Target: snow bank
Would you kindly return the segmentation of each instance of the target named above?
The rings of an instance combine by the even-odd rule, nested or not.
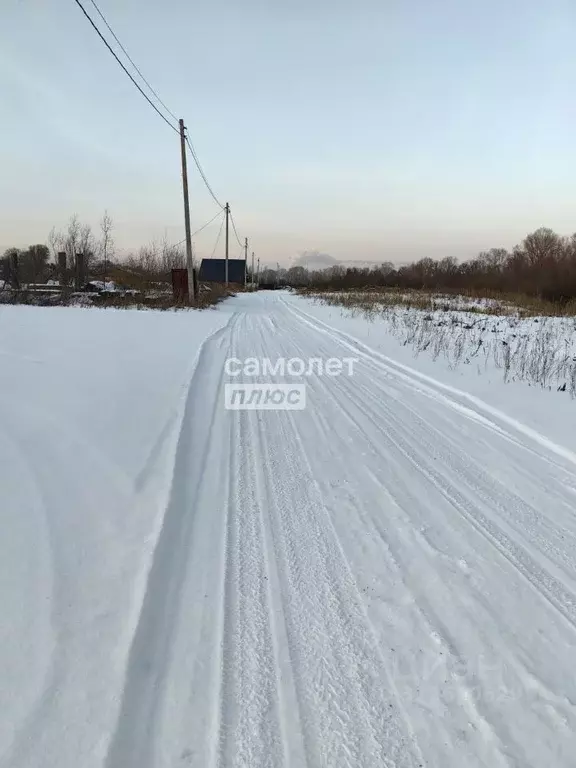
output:
[[[0,604],[2,612],[0,635],[0,762],[12,766],[77,766],[80,755],[83,768],[101,765],[107,749],[106,736],[115,720],[128,649],[137,619],[151,556],[170,490],[172,460],[188,384],[202,343],[228,321],[226,310],[172,313],[7,306],[0,308]],[[70,735],[62,744],[62,732]]]

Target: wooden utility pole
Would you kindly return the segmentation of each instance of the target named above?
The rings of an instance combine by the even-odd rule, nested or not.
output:
[[[244,284],[245,289],[246,288],[247,278],[247,266],[248,244],[248,239],[246,236],[245,241],[244,249],[245,261]]]
[[[259,288],[259,281],[260,263],[260,259],[258,256],[257,265],[257,288]]]
[[[230,208],[229,203],[226,203],[225,210],[226,215],[225,238],[225,284],[228,288],[229,278],[228,264],[229,256],[229,220]]]
[[[254,290],[255,286],[254,263],[254,257],[255,255],[253,250],[252,252],[252,256],[251,277],[251,287],[252,291]]]
[[[188,285],[189,301],[196,301],[195,283],[193,269],[191,234],[188,184],[187,169],[186,144],[185,127],[183,119],[179,119],[179,125],[180,131],[181,153],[183,190],[185,224],[186,246],[186,264],[188,275]]]

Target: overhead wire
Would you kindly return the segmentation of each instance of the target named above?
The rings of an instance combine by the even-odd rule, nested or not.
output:
[[[231,210],[230,213],[230,217],[234,233],[239,244],[242,249],[244,246],[239,237],[234,220]]]
[[[208,191],[218,206],[222,209],[224,209],[224,207],[215,194],[203,170],[194,148],[187,135],[186,137],[186,142],[189,149],[191,153],[196,166]]]
[[[80,0],[74,0],[109,51],[137,89],[155,111],[170,128],[179,134],[180,130],[165,116],[137,82],[106,39]],[[176,115],[169,109],[132,59],[94,0],[90,0],[102,20],[118,45],[142,80],[159,103],[174,120],[178,121]],[[194,147],[187,134],[185,140],[198,171],[209,193],[220,209],[219,213],[191,236],[193,236],[206,227],[221,214],[225,207],[217,197],[206,176]],[[238,234],[234,220],[230,211],[230,216],[234,232],[239,245],[243,247]],[[221,233],[220,229],[219,238]]]
[[[212,223],[220,216],[223,214],[223,210],[220,210],[214,217],[207,222],[201,227],[191,234],[191,239],[202,231]],[[176,243],[174,247],[176,247],[186,242],[186,237],[178,243]]]
[[[81,10],[102,41],[116,60],[119,65],[130,79],[137,89],[150,105],[168,126],[177,133],[180,131],[167,119],[139,85],[115,52],[99,29],[82,4],[79,0],[74,0]]]
[[[148,88],[165,110],[172,116],[175,121],[179,121],[174,113],[170,110],[143,74],[137,65],[131,57],[122,43],[110,25],[97,4],[94,0],[90,0],[97,12],[118,45]]]
[[[220,227],[214,248],[211,254],[210,259],[212,259],[213,258],[220,240],[220,239],[222,232],[224,223],[224,219],[223,217]]]

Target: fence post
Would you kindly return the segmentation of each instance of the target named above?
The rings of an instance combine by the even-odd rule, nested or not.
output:
[[[76,263],[75,286],[77,291],[80,291],[84,285],[85,281],[85,259],[83,253],[76,253]]]
[[[9,268],[10,282],[12,286],[15,290],[20,290],[19,267],[19,263],[18,252],[13,252],[10,257]]]

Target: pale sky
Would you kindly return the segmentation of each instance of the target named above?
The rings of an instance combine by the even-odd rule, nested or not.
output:
[[[287,264],[301,251],[317,249],[340,259],[404,261],[425,256],[466,258],[492,246],[511,246],[543,224],[567,235],[576,230],[576,2],[570,0],[303,0],[98,0],[99,6],[137,64],[173,112],[184,119],[216,195],[231,202],[241,238],[246,234],[263,261]],[[45,241],[52,224],[63,228],[71,213],[94,225],[107,208],[116,223],[115,239],[121,248],[135,248],[154,238],[183,239],[179,140],[145,102],[105,48],[73,0],[0,0],[0,247]],[[191,166],[192,227],[197,229],[217,211]],[[210,254],[219,228],[214,224],[194,240],[199,256]],[[81,0],[96,20],[91,0]]]

